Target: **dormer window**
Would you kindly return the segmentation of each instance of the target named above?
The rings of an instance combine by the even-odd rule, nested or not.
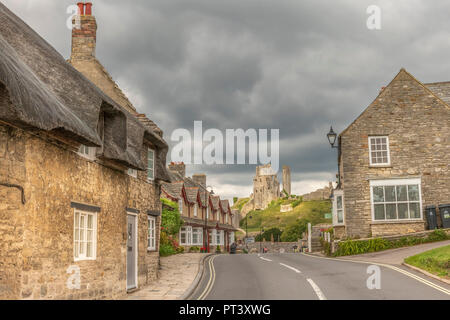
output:
[[[370,166],[383,166],[390,165],[389,137],[387,136],[370,136],[369,139],[369,150]]]
[[[197,217],[198,213],[198,206],[196,202],[194,205],[194,216]]]
[[[183,200],[181,199],[179,200],[178,201],[179,213],[182,214],[183,210]]]
[[[96,149],[95,147],[90,147],[83,145],[81,145],[78,151],[78,154],[90,160],[94,160],[95,159]]]

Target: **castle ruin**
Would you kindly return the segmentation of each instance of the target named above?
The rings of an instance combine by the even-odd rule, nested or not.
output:
[[[276,200],[280,197],[280,184],[277,178],[277,173],[273,171],[270,164],[261,166],[257,166],[256,171],[256,175],[253,180],[253,189],[254,209],[259,210],[265,209],[271,201]]]

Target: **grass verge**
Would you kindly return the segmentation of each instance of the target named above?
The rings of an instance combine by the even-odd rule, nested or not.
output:
[[[419,268],[443,278],[450,280],[450,245],[430,250],[414,256],[409,257],[405,259],[405,263]]]

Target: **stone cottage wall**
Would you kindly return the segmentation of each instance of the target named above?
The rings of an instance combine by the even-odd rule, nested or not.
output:
[[[0,142],[8,139],[9,156],[22,159],[21,161],[4,160],[4,143],[0,143],[0,161],[9,161],[10,171],[14,173],[14,181],[24,184],[27,203],[21,207],[18,190],[0,188],[0,195],[7,195],[8,204],[0,203],[0,232],[3,238],[12,242],[2,241],[2,246],[7,245],[7,250],[1,250],[1,260],[0,267],[2,288],[14,288],[12,293],[3,294],[8,298],[31,299],[89,299],[122,298],[126,293],[126,208],[131,207],[140,211],[138,222],[138,287],[146,284],[157,277],[159,262],[159,241],[157,241],[157,251],[147,252],[147,210],[160,210],[159,188],[140,179],[131,178],[125,173],[88,160],[69,150],[43,139],[18,130],[21,139],[13,139],[6,134],[6,127],[0,127]],[[102,211],[97,214],[97,258],[93,261],[74,261],[73,248],[73,237],[74,211],[71,207],[71,201],[100,207]],[[67,272],[70,266],[80,267],[81,277],[81,289],[69,289],[66,284],[70,276]],[[160,217],[158,217],[156,238],[159,239]],[[1,169],[1,178],[5,175]],[[3,216],[8,218],[5,224]]]
[[[450,166],[450,154],[449,150],[450,140],[450,110],[405,71],[401,71],[398,75],[365,112],[341,137],[342,161],[344,184],[345,219],[347,235],[351,237],[356,236],[363,237],[402,233],[409,233],[424,230],[424,222],[391,223],[379,222],[372,222],[371,211],[369,179],[414,178],[420,177],[422,182],[422,211],[428,205],[450,203]],[[382,168],[369,166],[368,135],[389,135],[391,165]]]
[[[17,299],[20,293],[21,273],[20,268],[22,261],[22,251],[23,247],[22,236],[24,232],[24,226],[25,218],[23,214],[23,208],[21,190],[0,185],[0,289],[0,299]],[[15,184],[23,187],[25,182],[26,173],[25,166],[25,146],[23,134],[21,130],[14,129],[0,124],[0,184],[3,183]]]

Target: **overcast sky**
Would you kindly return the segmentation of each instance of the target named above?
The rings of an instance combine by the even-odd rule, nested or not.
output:
[[[93,0],[93,10],[98,22],[97,56],[140,112],[145,113],[161,127],[169,144],[172,131],[177,128],[193,129],[193,120],[203,120],[203,127],[224,130],[228,128],[280,128],[280,165],[289,165],[292,171],[293,193],[301,194],[326,185],[336,174],[336,150],[331,149],[325,136],[331,124],[340,133],[371,103],[383,85],[387,85],[403,66],[423,83],[450,80],[450,1],[402,0],[389,1],[341,0],[325,1],[279,0]],[[67,59],[70,54],[71,33],[66,27],[66,8],[77,1],[57,0],[0,0],[39,33]],[[200,171],[208,174],[208,184],[213,185],[215,192],[227,197],[250,195],[255,165],[222,165],[188,168],[188,175]],[[369,30],[366,25],[368,5],[381,7],[381,30]]]

